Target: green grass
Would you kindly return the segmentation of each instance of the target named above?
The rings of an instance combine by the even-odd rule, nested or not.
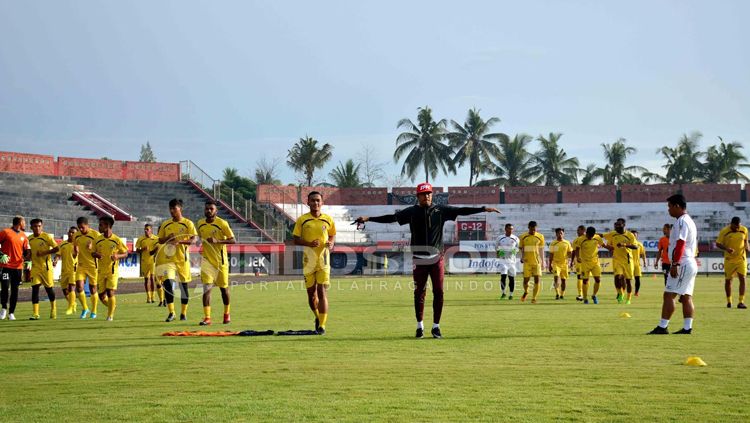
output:
[[[57,320],[26,321],[31,304],[20,304],[16,322],[0,321],[0,381],[0,414],[10,421],[207,421],[269,420],[418,421],[476,420],[497,421],[749,421],[746,371],[750,366],[750,315],[747,311],[725,308],[721,278],[700,278],[697,283],[695,333],[690,336],[644,336],[659,320],[662,280],[646,277],[641,296],[630,306],[615,304],[611,277],[605,277],[599,306],[576,303],[574,290],[564,302],[555,302],[545,288],[539,304],[499,301],[497,287],[484,289],[495,277],[449,277],[442,325],[445,338],[415,340],[412,296],[408,278],[334,280],[330,293],[331,313],[326,337],[180,338],[160,336],[166,330],[197,330],[202,311],[198,297],[191,302],[188,323],[164,323],[165,309],[145,304],[143,294],[121,295],[115,322],[80,320],[63,315]],[[233,329],[305,329],[313,323],[300,283],[280,283],[233,288]],[[682,364],[691,354],[703,357],[708,367],[690,367]],[[214,297],[214,321],[220,317],[221,309],[218,291]],[[679,329],[683,319],[678,310],[670,329]],[[430,293],[424,321],[431,322]],[[42,303],[42,317],[47,316],[47,303]],[[618,317],[627,310],[633,318]],[[226,329],[215,323],[210,330]]]

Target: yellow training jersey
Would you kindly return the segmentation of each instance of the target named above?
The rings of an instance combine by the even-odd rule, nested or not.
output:
[[[76,270],[78,260],[74,255],[73,243],[69,241],[63,241],[58,245],[59,249],[57,254],[60,258],[61,264],[61,274],[64,275],[74,274]]]
[[[539,250],[544,248],[545,244],[545,237],[540,233],[536,231],[533,235],[526,232],[519,237],[519,248],[523,253],[523,260],[524,264],[535,265],[541,265],[542,261],[542,257],[540,255]]]
[[[39,236],[32,235],[28,237],[29,246],[31,250],[32,265],[31,272],[32,276],[53,271],[52,270],[52,254],[47,254],[41,257],[37,256],[39,252],[45,252],[57,247],[57,244],[54,239],[50,234],[42,232]]]
[[[560,241],[555,240],[551,242],[549,250],[552,255],[552,263],[562,265],[568,263],[569,255],[572,251],[572,246],[570,242],[564,239]]]
[[[91,254],[93,250],[95,241],[100,236],[99,232],[89,228],[85,234],[81,232],[77,232],[74,242],[78,249],[78,269],[93,270],[97,268],[97,263],[95,258]]]
[[[748,229],[740,224],[739,231],[732,231],[730,226],[727,226],[721,230],[717,238],[716,242],[721,244],[726,248],[731,248],[735,252],[731,253],[724,251],[724,259],[728,262],[741,262],[746,260],[746,252],[745,248],[748,237]]]
[[[111,234],[111,237],[106,237],[100,234],[95,243],[95,251],[103,256],[98,261],[98,270],[99,276],[106,276],[111,275],[115,277],[118,277],[119,260],[113,260],[112,257],[115,254],[128,253],[127,245],[115,234]]]
[[[184,217],[178,221],[170,219],[161,223],[158,233],[159,238],[167,238],[173,235],[176,242],[187,241],[193,236],[198,235],[192,221]],[[168,263],[183,264],[189,260],[189,256],[188,245],[180,244],[174,244],[166,243],[160,249],[157,255],[156,261],[156,265]]]
[[[637,240],[635,242],[638,248],[637,250],[633,250],[634,264],[638,267],[642,267],[642,257],[646,257],[646,254],[644,244]]]
[[[632,254],[636,251],[626,247],[623,245],[635,244],[635,237],[631,232],[625,231],[621,234],[614,231],[606,233],[605,236],[608,245],[614,247],[613,253],[612,257],[614,261],[626,263],[630,263],[634,254]],[[619,248],[617,244],[623,244]]]
[[[137,239],[135,247],[136,250],[143,249],[140,253],[140,264],[141,268],[149,268],[153,266],[155,262],[155,254],[152,255],[151,253],[155,248],[158,244],[158,236],[152,234],[150,237],[144,235]]]
[[[201,255],[206,261],[216,268],[228,267],[227,249],[225,244],[212,244],[205,241],[209,238],[214,238],[221,241],[235,237],[233,232],[227,221],[216,216],[212,222],[207,222],[205,218],[198,221],[197,229],[198,235],[202,241]]]
[[[306,247],[304,257],[305,271],[325,269],[329,268],[330,263],[329,258],[329,252],[326,247],[326,243],[330,236],[336,236],[336,230],[332,217],[322,213],[319,217],[315,217],[310,213],[306,213],[298,218],[293,229],[293,235],[307,242],[311,242],[318,239],[320,243],[318,247]],[[308,264],[312,260],[316,261],[314,268]]]
[[[598,263],[598,252],[600,247],[604,245],[602,238],[598,235],[594,235],[590,240],[587,236],[580,242],[579,251],[577,256],[583,264],[593,264]]]

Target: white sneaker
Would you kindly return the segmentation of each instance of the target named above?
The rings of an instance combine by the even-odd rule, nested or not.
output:
[[[0,312],[0,320],[4,320],[7,316],[7,309],[2,309]]]
[[[13,313],[10,313],[8,316],[8,320],[13,321],[17,320],[16,319]]]
[[[109,316],[106,318],[106,321],[113,321],[113,318]]]

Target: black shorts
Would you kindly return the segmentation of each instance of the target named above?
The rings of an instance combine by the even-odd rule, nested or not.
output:
[[[670,270],[671,266],[671,264],[667,263],[662,263],[661,266],[663,273],[667,274]]]
[[[21,285],[22,277],[22,269],[16,269],[0,268],[0,280],[3,284],[8,283],[13,284],[13,286],[17,286]]]

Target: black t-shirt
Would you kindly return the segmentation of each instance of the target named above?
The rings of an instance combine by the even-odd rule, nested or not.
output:
[[[409,224],[411,235],[411,250],[414,255],[423,257],[435,255],[443,251],[443,227],[446,221],[456,220],[457,216],[476,214],[485,211],[485,207],[456,207],[445,205],[433,205],[426,207],[416,205],[400,210],[394,214],[374,217],[370,217],[369,221],[380,223],[391,223],[396,222],[402,225]]]

